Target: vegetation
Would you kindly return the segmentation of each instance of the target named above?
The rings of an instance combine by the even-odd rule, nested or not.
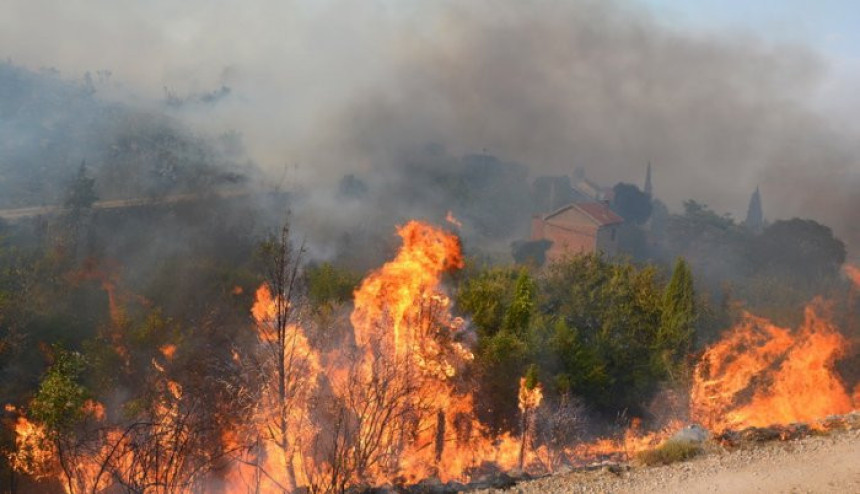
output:
[[[560,396],[571,392],[608,416],[625,409],[642,412],[641,406],[648,401],[661,383],[682,376],[685,360],[693,345],[696,321],[697,304],[689,268],[680,260],[671,281],[664,289],[655,267],[638,267],[628,262],[614,262],[600,255],[584,255],[566,259],[534,274],[525,269],[490,268],[475,274],[461,284],[457,294],[458,307],[470,317],[478,332],[476,359],[482,377],[479,394],[488,422],[499,428],[511,428],[517,416],[515,397],[517,378],[531,368],[538,369],[542,382],[550,383],[549,391]]]
[[[90,91],[47,75],[42,78],[6,63],[0,65],[0,114],[15,114],[28,103],[32,112],[15,123],[35,137],[0,150],[0,207],[62,204],[64,213],[0,224],[0,404],[7,405],[0,430],[0,483],[9,479],[16,448],[15,423],[25,415],[40,425],[64,464],[68,491],[81,492],[75,468],[78,453],[108,439],[92,402],[111,403],[104,419],[123,432],[99,467],[136,493],[157,484],[167,491],[194,483],[197,475],[231,455],[254,460],[260,451],[226,443],[223,431],[243,431],[255,415],[255,406],[267,392],[279,412],[268,417],[270,435],[257,439],[286,453],[296,445],[287,430],[293,397],[309,392],[300,352],[354,349],[349,317],[354,292],[373,261],[390,253],[390,228],[410,211],[384,207],[378,218],[352,226],[324,253],[309,241],[306,251],[289,245],[287,235],[269,236],[296,197],[239,195],[231,198],[208,195],[214,185],[242,183],[233,158],[216,151],[217,144],[194,136],[170,120],[99,102]],[[540,198],[530,196],[525,167],[484,154],[455,157],[435,145],[408,158],[409,178],[394,178],[392,203],[418,205],[419,213],[440,218],[451,208],[462,222],[469,267],[447,279],[455,311],[465,322],[463,341],[474,353],[474,363],[456,386],[473,389],[479,420],[492,431],[523,434],[525,425],[517,400],[520,379],[525,376],[527,390],[542,386],[545,404],[531,415],[535,423],[530,443],[556,445],[577,440],[586,416],[608,424],[619,417],[648,416],[648,407],[662,387],[682,387],[690,372],[691,357],[731,322],[741,306],[779,321],[799,316],[800,307],[815,295],[846,293],[839,269],[847,257],[844,245],[825,224],[799,219],[775,221],[757,232],[692,200],[681,213],[672,215],[661,203],[628,184],[615,186],[613,208],[629,222],[619,233],[627,258],[585,253],[545,266],[546,241],[516,243],[513,258],[498,263],[489,251],[510,239]],[[385,457],[384,448],[350,449],[365,429],[347,419],[371,408],[376,423],[397,415],[404,435],[420,404],[401,403],[417,384],[396,385],[397,362],[375,361],[375,374],[389,377],[366,383],[357,366],[346,375],[348,403],[323,409],[332,401],[316,402],[337,437],[331,444],[315,444],[321,454],[345,460],[338,472],[320,472],[342,481]],[[249,313],[256,289],[265,283],[279,304],[273,325],[254,324]],[[374,198],[374,183],[348,174],[333,194],[351,205]],[[115,210],[96,208],[98,199],[157,197],[191,192],[194,202],[158,202]],[[698,453],[694,446],[668,443],[639,457],[646,464],[676,462]],[[149,462],[165,450],[176,451],[176,464]],[[308,321],[307,348],[290,326]],[[61,488],[30,475],[29,481],[47,493]],[[843,312],[858,311],[857,300],[840,300]],[[428,308],[427,331],[439,326]],[[860,374],[855,365],[842,372]],[[134,469],[123,469],[135,457]]]

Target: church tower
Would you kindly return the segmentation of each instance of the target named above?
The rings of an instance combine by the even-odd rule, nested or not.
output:
[[[750,200],[746,219],[744,223],[746,227],[755,232],[758,233],[762,231],[764,227],[764,221],[763,212],[759,188],[757,187]]]

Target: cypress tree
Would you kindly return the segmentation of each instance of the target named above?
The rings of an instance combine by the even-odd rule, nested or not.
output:
[[[670,281],[665,290],[663,296],[660,326],[656,343],[658,347],[656,354],[661,359],[659,364],[671,377],[678,368],[683,358],[691,349],[694,337],[697,312],[692,274],[689,265],[681,258],[677,258]]]

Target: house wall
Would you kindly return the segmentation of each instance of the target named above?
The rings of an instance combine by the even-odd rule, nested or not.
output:
[[[618,253],[618,237],[620,224],[616,224],[612,225],[609,225],[602,227],[597,231],[596,246],[597,249],[611,256]]]
[[[544,223],[543,219],[539,216],[533,216],[531,226],[531,240],[533,241],[540,240],[544,239]]]
[[[571,208],[547,220],[535,216],[532,221],[532,240],[546,239],[553,242],[546,254],[548,262],[552,262],[571,254],[592,253],[599,250],[611,255],[618,253],[618,229],[620,225],[610,225],[599,227],[586,215],[575,208]]]
[[[553,242],[547,252],[547,261],[552,262],[570,254],[589,253],[594,252],[596,245],[597,228],[593,225],[575,230],[571,230],[569,225],[563,225],[547,222],[544,228],[545,232],[545,238]]]
[[[553,242],[547,253],[547,261],[551,262],[559,259],[567,254],[590,253],[596,249],[596,244],[598,229],[588,217],[575,208],[571,208],[543,222],[542,229],[543,237]]]

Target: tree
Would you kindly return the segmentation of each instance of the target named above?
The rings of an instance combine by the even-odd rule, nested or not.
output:
[[[360,277],[355,272],[337,267],[331,263],[325,262],[319,265],[309,266],[306,271],[309,301],[314,309],[321,310],[331,309],[333,305],[350,301],[353,292],[360,282]]]
[[[91,220],[92,207],[97,199],[95,191],[95,179],[88,175],[86,163],[82,162],[74,178],[69,185],[64,205],[66,209],[65,219],[67,223],[68,233],[67,243],[73,256],[77,256],[83,235],[92,227]]]
[[[536,307],[536,293],[537,287],[528,272],[525,269],[521,270],[516,282],[513,299],[505,314],[503,322],[503,329],[511,332],[520,337],[525,336],[529,330],[529,326]]]
[[[497,267],[479,270],[460,284],[456,296],[456,306],[470,317],[472,323],[480,335],[489,337],[501,330],[507,309],[513,298],[519,273],[518,269]]]
[[[279,488],[287,492],[293,491],[297,487],[294,458],[297,453],[296,437],[291,435],[303,427],[295,424],[306,422],[307,400],[314,383],[316,360],[300,327],[301,303],[299,292],[301,258],[304,252],[304,245],[296,249],[291,245],[289,225],[284,223],[279,236],[272,236],[261,245],[261,252],[265,267],[265,283],[258,292],[257,302],[253,310],[257,323],[258,335],[263,349],[257,371],[262,381],[263,408],[261,420],[265,422],[259,430],[264,431],[262,440],[274,443],[281,453],[283,459],[282,472],[265,472],[270,479],[274,476],[283,481],[275,481]]]
[[[650,195],[643,192],[635,185],[623,183],[618,183],[613,188],[613,196],[611,205],[612,209],[625,219],[625,221],[640,225],[644,224],[651,215],[652,208]]]
[[[808,284],[838,277],[840,269],[846,258],[846,249],[844,243],[834,236],[830,228],[813,220],[796,218],[777,221],[766,228],[753,244],[751,258],[752,264],[760,271],[782,275]]]
[[[511,244],[511,250],[512,256],[517,264],[524,265],[529,265],[537,267],[543,266],[546,261],[546,253],[553,243],[545,239],[532,241],[516,241]]]
[[[74,178],[69,186],[67,196],[64,203],[65,207],[71,210],[73,216],[80,215],[83,211],[91,209],[94,203],[99,199],[95,191],[95,179],[90,177],[87,170],[86,162],[82,161]]]
[[[82,354],[55,346],[53,350],[53,362],[43,377],[29,408],[29,416],[35,422],[34,433],[23,439],[32,443],[22,444],[18,451],[26,456],[17,458],[18,468],[26,471],[30,468],[48,473],[55,467],[51,463],[56,462],[68,493],[75,494],[96,490],[97,485],[92,483],[93,478],[87,470],[87,457],[98,439],[92,434],[93,430],[87,423],[90,419],[99,418],[102,413],[101,408],[92,401],[89,390],[81,384],[83,374],[87,367],[87,362]]]
[[[563,320],[563,324],[555,323],[559,348],[571,348],[594,362],[584,369],[573,362],[569,369],[564,364],[575,360],[562,353],[546,360],[557,363],[555,368],[550,367],[551,375],[565,374],[577,384],[571,388],[603,412],[612,413],[625,408],[636,409],[653,394],[661,377],[651,366],[642,365],[643,359],[648,362],[652,353],[660,322],[660,293],[654,267],[638,268],[627,262],[611,263],[599,254],[573,256],[550,266],[542,283],[540,298],[541,314]]]
[[[689,265],[681,258],[677,258],[671,279],[663,292],[662,308],[659,329],[655,343],[655,355],[658,359],[658,368],[668,374],[670,378],[677,378],[676,371],[678,365],[692,347],[698,314],[692,274]]]

